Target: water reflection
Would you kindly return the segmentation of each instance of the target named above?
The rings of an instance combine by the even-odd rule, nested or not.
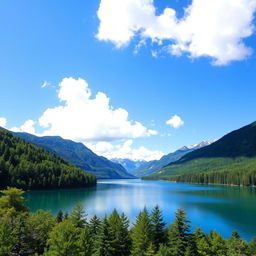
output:
[[[59,209],[69,212],[77,202],[81,202],[84,206],[89,217],[95,214],[102,217],[106,214],[110,214],[115,207],[120,212],[125,212],[133,222],[137,214],[146,206],[150,210],[157,204],[161,207],[166,221],[169,223],[174,219],[174,213],[177,208],[184,208],[192,222],[193,226],[201,226],[204,231],[208,232],[213,229],[215,229],[220,232],[227,238],[233,230],[239,231],[243,237],[249,240],[252,236],[256,236],[256,222],[253,220],[256,213],[256,199],[255,188],[248,188],[217,186],[208,186],[172,183],[159,181],[121,180],[103,180],[98,182],[97,187],[86,189],[42,191],[38,191],[26,193],[27,203],[31,210],[42,209],[51,210],[55,215]]]

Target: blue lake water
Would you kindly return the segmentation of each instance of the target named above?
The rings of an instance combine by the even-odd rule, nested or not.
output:
[[[256,213],[256,188],[221,186],[195,185],[179,183],[172,183],[161,181],[121,180],[99,180],[97,186],[93,188],[84,189],[64,190],[36,191],[26,193],[27,204],[32,211],[39,209],[51,210],[55,215],[60,208],[64,212],[70,212],[77,202],[81,202],[84,206],[89,218],[95,214],[102,217],[106,214],[110,214],[115,207],[120,212],[125,213],[133,223],[137,214],[146,206],[150,210],[157,204],[161,207],[165,220],[168,224],[173,220],[176,209],[183,208],[187,213],[193,227],[200,226],[204,231],[208,232],[215,229],[227,238],[230,236],[231,232],[235,230],[239,232],[242,237],[249,240],[256,235],[256,223],[255,219]]]

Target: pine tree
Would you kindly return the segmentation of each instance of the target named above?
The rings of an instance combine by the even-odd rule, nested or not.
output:
[[[113,254],[114,249],[113,247],[114,235],[110,229],[110,226],[107,217],[105,217],[102,222],[100,226],[100,228],[95,240],[94,245],[94,256],[115,256],[114,252]]]
[[[114,251],[113,250],[114,255],[125,256],[130,254],[130,245],[131,243],[128,230],[129,224],[129,222],[125,215],[123,214],[122,213],[121,218],[115,209],[114,210],[110,216],[108,222],[109,220],[110,229],[114,237],[113,243],[113,247]]]
[[[170,250],[169,247],[165,246],[167,245],[160,244],[159,250],[158,251],[156,255],[157,256],[171,256]]]
[[[87,216],[84,210],[83,209],[83,205],[81,203],[77,203],[75,207],[71,213],[70,212],[69,218],[73,223],[76,227],[80,228],[84,228],[84,227],[86,223],[86,216]]]
[[[56,217],[56,222],[59,223],[63,220],[64,216],[63,218],[63,214],[62,210],[59,210]]]
[[[152,235],[155,251],[158,251],[160,244],[162,244],[166,243],[166,238],[165,225],[166,225],[163,221],[162,213],[158,205],[154,207],[151,214],[152,230]]]
[[[241,256],[250,255],[249,247],[247,243],[242,239],[241,239],[239,234],[237,233],[239,232],[233,232],[231,237],[228,241],[227,248],[227,255],[230,256]]]
[[[146,208],[144,208],[144,209],[138,216],[136,222],[134,226],[131,234],[132,242],[132,255],[135,256],[145,256],[145,253],[149,247],[152,241],[152,227],[150,219]]]
[[[145,256],[155,256],[155,247],[153,243],[151,242],[148,248],[145,253]]]
[[[211,231],[208,237],[208,240],[210,245],[210,249],[211,255],[218,256],[223,256],[227,255],[227,243],[225,239],[218,233],[215,231]]]
[[[190,235],[190,224],[189,226],[190,221],[186,218],[186,215],[183,209],[178,209],[176,213],[176,217],[173,224],[170,225],[168,229],[168,242],[171,249],[171,255],[176,256],[184,256],[186,251],[187,246],[189,246],[191,233]]]
[[[92,238],[93,241],[94,239],[98,233],[100,227],[101,221],[95,214],[90,220],[88,225],[90,229],[90,234]]]
[[[196,251],[199,256],[206,256],[210,255],[210,246],[208,241],[203,231],[202,231],[200,227],[197,227],[195,231],[193,233],[193,239],[196,247]]]
[[[87,226],[85,226],[81,231],[79,237],[78,245],[79,245],[81,251],[79,255],[82,256],[91,256],[92,254],[93,247],[93,243],[92,239],[90,235],[90,228]]]
[[[45,255],[54,256],[76,256],[80,254],[81,252],[78,241],[79,241],[79,229],[75,227],[75,225],[69,220],[64,220],[56,225],[50,233],[48,242],[49,248]]]
[[[248,245],[249,247],[249,255],[252,256],[256,256],[256,237],[254,237],[250,242]]]

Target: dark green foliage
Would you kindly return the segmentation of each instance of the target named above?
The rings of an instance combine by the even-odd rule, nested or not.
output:
[[[49,245],[49,249],[47,250],[45,255],[54,256],[75,256],[79,255],[80,250],[79,243],[79,229],[75,227],[73,223],[69,220],[64,220],[56,225],[53,229],[49,234],[48,245]]]
[[[110,216],[108,220],[109,222],[109,226],[110,230],[113,235],[113,255],[126,256],[130,254],[131,245],[131,241],[128,230],[129,224],[127,217],[123,214],[120,217],[116,210],[114,210]]]
[[[100,227],[101,221],[95,214],[90,220],[88,225],[90,229],[90,234],[92,238],[93,242],[94,241],[96,236],[98,233]]]
[[[30,144],[21,139],[14,136],[6,130],[0,129],[0,187],[4,188],[8,186],[11,186],[24,189],[43,189],[64,188],[85,187],[96,184],[95,177],[70,164],[61,158],[43,149]]]
[[[133,256],[146,256],[146,253],[153,241],[152,236],[152,226],[151,221],[146,208],[144,208],[144,209],[138,216],[135,224],[133,228],[131,233],[132,243],[132,251],[131,251]]]
[[[114,256],[115,247],[114,246],[114,234],[112,230],[110,229],[110,225],[108,221],[107,217],[105,217],[102,222],[98,233],[96,237],[96,240],[94,244],[94,256]]]
[[[54,216],[48,211],[39,210],[35,213],[30,213],[26,221],[27,230],[29,230],[29,235],[30,247],[34,249],[35,252],[42,253],[44,252],[44,248],[46,247],[48,238],[49,232],[51,232],[55,225],[56,224]]]
[[[56,217],[56,222],[59,223],[63,220],[64,217],[63,214],[62,210],[59,210]]]
[[[49,136],[39,137],[26,133],[13,133],[23,139],[39,147],[41,147],[61,157],[67,161],[80,168],[94,175],[98,178],[134,178],[134,176],[128,173],[122,165],[113,162],[104,157],[97,155],[81,143],[77,143],[70,140],[65,140],[60,137],[56,136]]]
[[[189,226],[190,221],[186,218],[186,215],[183,209],[178,209],[176,213],[176,217],[173,224],[170,225],[168,229],[168,243],[171,249],[171,254],[174,256],[184,256],[187,248],[190,244],[190,236],[191,238],[190,229],[190,224]]]
[[[86,214],[84,210],[83,209],[83,205],[81,203],[77,203],[77,204],[71,213],[70,212],[69,218],[71,221],[75,226],[75,227],[80,228],[84,228],[84,227],[86,223]]]
[[[160,244],[158,250],[156,250],[155,242],[159,239],[153,234],[158,230],[161,237],[164,227],[160,209],[155,207],[150,217],[146,209],[141,212],[132,228],[130,230],[128,220],[124,214],[119,215],[115,209],[109,217],[105,217],[102,221],[96,216],[90,219],[89,223],[85,222],[85,216],[80,205],[75,208],[68,218],[64,219],[58,223],[55,218],[50,212],[39,210],[35,213],[31,213],[23,206],[22,191],[13,188],[3,192],[7,195],[0,197],[0,206],[4,202],[5,207],[1,208],[0,217],[0,256],[34,256],[38,255],[49,256],[256,256],[256,240],[255,238],[249,243],[242,239],[237,232],[234,231],[230,239],[224,239],[220,234],[215,231],[207,235],[198,227],[192,234],[190,231],[190,223],[182,209],[177,209],[175,221],[168,227],[167,240]],[[153,226],[157,223],[161,224],[159,229]],[[5,196],[12,194],[12,197]]]
[[[165,229],[165,225],[166,225],[163,221],[163,219],[161,211],[158,205],[154,207],[151,214],[152,228],[152,237],[155,251],[158,251],[160,244],[162,244],[166,243],[166,237],[167,235]]]
[[[89,226],[86,226],[81,230],[78,243],[80,250],[80,256],[91,256],[93,251],[93,240],[90,233],[90,229]]]
[[[256,121],[254,123],[232,132],[210,145],[187,154],[177,161],[165,167],[159,171],[147,177],[143,177],[146,179],[163,179],[171,181],[181,182],[215,184],[239,185],[246,186],[256,185]]]

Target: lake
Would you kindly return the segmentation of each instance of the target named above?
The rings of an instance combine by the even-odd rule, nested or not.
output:
[[[96,187],[85,189],[63,190],[38,191],[28,192],[25,195],[28,207],[34,212],[38,209],[51,210],[55,215],[60,208],[64,212],[70,212],[77,202],[81,202],[84,206],[89,218],[95,214],[102,217],[106,214],[110,214],[115,207],[120,212],[124,212],[133,223],[136,216],[145,206],[150,210],[157,204],[161,207],[166,222],[169,223],[173,220],[175,212],[177,208],[183,208],[187,213],[193,227],[200,226],[204,231],[208,232],[215,229],[219,232],[226,238],[230,237],[231,232],[235,230],[239,232],[242,237],[249,241],[256,233],[256,188],[248,187],[215,186],[209,185],[197,185],[159,181],[125,180],[99,180]]]

